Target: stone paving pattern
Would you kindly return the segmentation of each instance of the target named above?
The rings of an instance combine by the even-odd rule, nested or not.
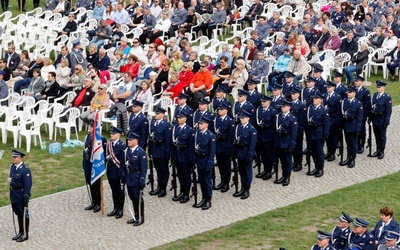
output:
[[[145,224],[139,227],[134,227],[125,223],[131,218],[126,204],[123,218],[119,220],[88,211],[84,211],[84,207],[89,204],[87,194],[86,187],[82,187],[31,200],[29,204],[31,219],[31,229],[28,242],[18,243],[11,240],[14,234],[10,205],[0,208],[0,225],[2,229],[0,235],[0,249],[120,249],[124,248],[135,249],[147,249],[226,225],[276,209],[333,191],[348,186],[393,173],[400,170],[400,158],[399,149],[400,133],[399,129],[400,121],[400,106],[393,108],[393,114],[388,131],[388,143],[385,158],[381,160],[366,157],[368,150],[361,155],[357,156],[355,168],[349,169],[338,165],[339,159],[325,164],[325,175],[321,178],[317,178],[306,176],[306,169],[292,174],[291,184],[287,187],[273,184],[272,180],[264,181],[254,178],[250,199],[244,200],[232,197],[234,187],[224,194],[214,191],[211,210],[205,211],[191,207],[193,200],[185,204],[176,203],[171,200],[173,194],[169,191],[167,197],[159,198],[148,195],[149,187],[145,188],[144,196],[146,209],[145,216]],[[105,198],[105,212],[110,211],[112,207],[110,192],[107,182],[104,182]]]

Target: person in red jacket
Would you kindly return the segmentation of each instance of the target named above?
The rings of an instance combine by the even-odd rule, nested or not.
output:
[[[184,63],[183,67],[179,74],[179,79],[181,83],[183,89],[188,88],[194,76],[194,73],[192,72],[193,66],[193,62],[187,62],[185,63]]]
[[[191,98],[192,99],[190,105],[193,110],[196,110],[198,106],[200,99],[206,96],[208,96],[208,91],[212,89],[213,83],[212,84],[213,79],[212,74],[208,69],[208,62],[206,61],[202,61],[200,65],[200,69],[194,76],[194,77],[191,82],[189,88],[186,92]]]

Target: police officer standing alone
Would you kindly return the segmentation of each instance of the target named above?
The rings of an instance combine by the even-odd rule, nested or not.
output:
[[[281,113],[277,114],[276,125],[276,129],[277,135],[276,146],[279,159],[282,165],[282,177],[274,182],[276,184],[281,184],[284,186],[288,186],[290,183],[290,179],[292,168],[292,157],[296,142],[298,128],[298,124],[296,119],[290,112],[292,102],[285,100],[282,102]]]
[[[201,189],[202,195],[202,200],[198,204],[194,204],[194,208],[202,208],[202,210],[206,210],[212,207],[211,201],[212,197],[212,170],[214,166],[214,158],[216,150],[216,136],[207,128],[212,121],[209,117],[203,116],[198,123],[199,128],[195,135],[195,162],[197,163],[198,177]]]
[[[173,144],[173,148],[171,154],[173,164],[175,164],[180,185],[180,194],[172,199],[174,201],[180,201],[180,203],[185,203],[189,201],[189,195],[191,184],[191,172],[190,161],[193,156],[194,152],[194,129],[186,124],[187,119],[191,116],[190,112],[186,110],[182,110],[177,116],[177,124],[173,127],[172,136]]]
[[[307,110],[307,120],[311,150],[312,157],[315,164],[315,169],[307,174],[316,176],[314,177],[319,177],[323,176],[324,162],[324,156],[323,147],[325,142],[329,135],[329,128],[330,124],[329,119],[329,115],[327,110],[322,104],[323,96],[320,92],[316,92],[313,98],[313,105],[309,106]]]
[[[139,135],[130,132],[127,136],[128,143],[128,147],[125,154],[126,170],[126,182],[129,196],[132,201],[134,209],[135,218],[126,222],[129,224],[133,224],[133,226],[141,226],[144,222],[144,209],[143,190],[146,184],[146,177],[148,165],[148,161],[146,153],[138,144],[140,137]]]
[[[110,140],[107,144],[106,152],[107,166],[107,174],[108,180],[112,193],[113,206],[114,206],[113,210],[109,213],[107,213],[107,216],[116,216],[116,220],[123,216],[123,210],[125,198],[124,188],[125,172],[125,151],[127,147],[125,143],[119,139],[122,133],[122,129],[112,126],[110,133]]]
[[[386,138],[387,128],[390,123],[390,121],[392,110],[392,101],[390,96],[385,93],[385,88],[387,84],[385,82],[377,81],[377,92],[373,96],[372,100],[371,117],[376,144],[377,150],[373,153],[371,157],[378,157],[378,159],[384,159],[384,152],[386,144]]]
[[[253,176],[252,171],[253,167],[252,166],[253,160],[256,155],[255,148],[256,150],[257,136],[257,131],[254,126],[249,123],[252,114],[244,109],[239,115],[240,120],[240,124],[237,125],[235,131],[235,140],[236,158],[237,156],[241,183],[241,190],[238,192],[233,194],[234,197],[241,197],[241,199],[247,199],[250,195],[249,191],[251,186]]]
[[[158,197],[163,197],[167,195],[166,188],[168,183],[169,177],[169,172],[168,163],[170,155],[171,142],[172,136],[172,127],[164,118],[166,111],[163,107],[157,106],[156,109],[155,116],[150,123],[149,151],[153,158],[155,167],[157,172],[157,189],[149,193],[151,195],[158,195]]]
[[[27,165],[23,162],[23,158],[25,154],[21,152],[16,150],[12,150],[12,161],[13,163],[10,167],[9,179],[10,183],[10,197],[12,209],[16,215],[18,219],[19,233],[11,239],[18,242],[22,242],[28,240],[29,226],[29,220],[28,205],[31,194],[32,181],[32,177],[31,172]]]
[[[360,133],[361,129],[361,125],[363,116],[363,107],[360,101],[358,101],[355,97],[357,90],[354,86],[350,86],[347,91],[347,99],[342,100],[341,108],[343,119],[343,127],[347,149],[347,159],[339,163],[340,166],[348,165],[349,168],[354,168],[355,164],[356,155],[358,150],[358,137]]]

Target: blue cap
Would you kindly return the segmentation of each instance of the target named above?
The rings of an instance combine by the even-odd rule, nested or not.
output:
[[[223,102],[222,102],[218,108],[219,109],[225,109],[230,110],[232,107],[230,102],[226,101],[225,101]]]
[[[216,90],[216,92],[221,92],[228,93],[228,89],[227,88],[225,85],[221,84],[221,86],[220,84]]]
[[[80,39],[76,39],[72,41],[72,42],[73,47],[77,47],[76,46],[81,44],[80,41]]]
[[[323,72],[323,67],[322,66],[318,64],[314,64],[314,71],[315,73],[322,72]]]
[[[211,118],[206,115],[203,115],[198,122],[199,123],[208,123],[208,124],[212,122],[212,119],[209,119]]]
[[[117,127],[112,126],[110,130],[110,134],[114,134],[119,133],[117,134],[122,134],[123,130]]]
[[[336,89],[336,84],[334,82],[327,80],[329,81],[327,81],[325,86],[328,87],[335,87]]]
[[[343,77],[344,75],[338,71],[336,69],[334,72],[334,77]]]
[[[377,87],[383,87],[387,85],[388,84],[379,80],[376,81]]]
[[[127,140],[135,139],[139,140],[137,139],[140,139],[140,135],[139,135],[135,133],[130,131],[127,135]]]
[[[399,235],[400,236],[398,232],[391,231],[387,231],[387,233],[385,237],[386,240],[393,240],[397,239],[395,240],[399,239]]]
[[[317,98],[323,99],[324,97],[322,93],[318,91],[318,92],[315,93],[313,97],[314,99]]]
[[[292,104],[292,102],[287,100],[283,100],[282,102],[282,106],[291,106]]]
[[[179,117],[177,118],[182,117],[189,117],[191,114],[188,110],[184,109],[182,110],[178,113],[176,117]]]
[[[211,102],[209,101],[203,97],[202,97],[199,102],[199,104],[207,104],[207,105]]]
[[[261,102],[270,101],[274,100],[272,99],[274,98],[266,95],[262,95],[261,98]]]
[[[354,86],[350,86],[347,90],[347,92],[357,92],[357,88]]]
[[[356,76],[354,81],[364,81],[365,80],[362,76],[358,75]]]
[[[252,116],[251,113],[245,110],[242,110],[239,116],[241,118],[249,117],[250,118]]]
[[[346,222],[350,223],[354,221],[353,220],[350,216],[343,212],[342,211],[342,215],[339,217],[339,221]]]
[[[276,82],[273,86],[273,89],[282,89],[283,87],[283,86],[277,83]]]
[[[165,113],[168,111],[160,106],[156,106],[156,110],[155,113]]]
[[[12,149],[12,157],[19,157],[23,158],[25,155],[23,152],[19,151],[14,149],[13,151]]]
[[[320,240],[326,239],[330,239],[332,235],[329,233],[325,231],[319,230],[318,229],[318,234],[317,239]]]
[[[362,227],[366,228],[369,224],[370,223],[362,219],[358,218],[356,218],[355,221],[354,226],[357,227]]]
[[[189,96],[186,94],[181,92],[180,94],[179,92],[178,98],[181,99],[189,99]]]
[[[240,89],[238,91],[238,96],[242,96],[246,95],[246,97],[249,93],[250,92]]]
[[[286,77],[295,77],[295,74],[291,73],[293,72],[287,71],[286,71],[284,75]]]
[[[133,100],[132,105],[135,106],[139,106],[143,107],[144,104],[145,103],[139,100],[135,100],[137,99]]]
[[[0,75],[5,75],[5,72],[2,70],[0,70]]]
[[[248,80],[247,85],[255,85],[258,83],[254,81],[249,81]]]
[[[309,82],[315,82],[316,80],[317,79],[311,76],[308,76],[306,81]]]
[[[298,86],[294,86],[291,90],[290,94],[291,92],[291,94],[296,93],[301,93],[301,88]]]

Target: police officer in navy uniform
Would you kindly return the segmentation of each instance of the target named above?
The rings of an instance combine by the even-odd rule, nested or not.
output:
[[[339,220],[338,224],[332,231],[331,243],[333,247],[337,250],[340,250],[345,249],[347,244],[348,238],[351,232],[350,225],[350,223],[354,221],[353,220],[350,216],[343,212],[342,211],[342,215],[337,219]]]
[[[177,124],[176,116],[183,110],[185,110],[189,113],[191,114],[187,121],[187,124],[192,127],[193,127],[193,120],[192,118],[193,110],[187,103],[189,99],[189,97],[187,94],[183,93],[179,93],[178,98],[178,103],[175,107],[174,115],[172,123],[175,125]]]
[[[318,64],[314,64],[314,65],[313,77],[316,79],[315,83],[315,87],[319,92],[324,93],[327,91],[325,87],[326,83],[326,82],[321,76],[323,71],[323,67],[322,66]]]
[[[343,120],[343,127],[347,149],[347,159],[339,163],[340,166],[348,165],[349,168],[354,168],[355,164],[356,155],[358,151],[358,137],[360,133],[363,115],[363,107],[362,103],[355,98],[357,90],[354,86],[348,87],[347,94],[348,98],[342,100],[341,109]]]
[[[335,93],[337,93],[343,99],[347,98],[347,93],[346,95],[347,88],[342,84],[342,80],[343,74],[336,70],[334,72],[334,83],[336,84]]]
[[[22,242],[28,240],[29,228],[29,220],[28,205],[31,194],[32,182],[32,177],[31,172],[27,165],[23,162],[23,158],[25,154],[21,152],[16,150],[12,150],[12,160],[13,164],[11,164],[10,169],[9,177],[10,187],[10,197],[12,210],[18,218],[19,233],[11,239],[18,242]]]
[[[283,103],[284,97],[282,95],[282,85],[275,83],[273,86],[272,95],[273,93],[273,100],[271,102],[271,106],[276,110],[280,110],[280,109],[282,105],[282,101]]]
[[[202,200],[198,204],[194,204],[193,207],[200,208],[204,210],[211,208],[212,190],[212,172],[214,165],[214,158],[216,150],[216,137],[207,127],[213,122],[210,118],[206,116],[202,116],[199,122],[199,128],[195,135],[195,162],[197,163],[198,179],[200,184],[202,195]]]
[[[87,136],[86,135],[84,147],[85,146],[83,153],[83,158],[82,165],[85,176],[86,184],[90,186],[90,193],[92,200],[92,204],[87,207],[85,207],[85,210],[92,210],[96,213],[100,211],[101,207],[100,206],[101,201],[100,186],[100,178],[97,180],[92,184],[91,183],[92,164],[91,160],[92,148],[92,137],[93,137],[91,133],[90,132]],[[106,149],[107,141],[103,136],[101,137],[103,149],[104,155],[106,151]]]
[[[367,230],[367,227],[370,223],[360,218],[356,218],[355,220],[354,227],[353,231],[349,234],[347,245],[345,249],[348,250],[358,249],[363,250],[372,250],[376,249],[376,247],[374,243],[374,239]]]
[[[336,84],[330,81],[327,81],[326,88],[327,91],[324,95],[323,105],[327,108],[329,114],[330,120],[330,124],[329,135],[327,139],[327,153],[325,158],[328,162],[335,160],[336,149],[337,149],[339,138],[342,121],[341,106],[341,98],[338,94],[334,92]]]
[[[247,82],[248,88],[249,95],[248,93],[247,101],[248,101],[253,104],[254,108],[261,106],[261,94],[257,89],[257,83],[252,81]]]
[[[216,96],[213,98],[212,103],[212,109],[216,116],[218,115],[217,111],[219,106],[224,102],[228,102],[230,106],[232,106],[232,104],[226,97],[227,92],[228,94],[228,90],[226,86],[227,85],[220,84],[222,85],[219,85],[216,91]],[[232,109],[230,108],[228,111],[228,116],[232,118],[233,118],[232,113]]]
[[[281,111],[277,116],[275,129],[276,127],[277,136],[276,145],[278,156],[282,166],[282,177],[274,182],[276,184],[281,184],[284,186],[290,185],[290,178],[292,170],[292,157],[294,149],[296,145],[296,141],[298,128],[298,123],[296,119],[290,112],[292,102],[284,100],[282,104]]]
[[[283,85],[282,90],[282,94],[286,100],[292,101],[291,100],[291,93],[294,88],[299,87],[298,84],[293,81],[295,76],[296,75],[289,71],[286,71],[284,75],[285,77],[285,82]]]
[[[228,115],[229,110],[232,108],[230,102],[222,102],[218,108],[218,117],[215,118],[214,123],[214,128],[217,142],[216,145],[216,156],[217,164],[221,178],[221,183],[216,186],[216,190],[220,189],[222,193],[229,191],[229,184],[232,170],[231,169],[231,157],[233,152],[234,154],[233,148],[235,129],[235,124],[234,120],[230,117]]]
[[[250,122],[254,127],[256,123],[255,118],[255,108],[247,99],[249,92],[244,90],[239,89],[238,92],[238,100],[234,105],[233,113],[234,115],[235,123],[236,125],[241,123],[240,120],[240,115],[243,110],[248,111],[251,115]]]
[[[262,178],[263,180],[267,180],[272,178],[272,169],[275,158],[275,154],[274,141],[276,136],[276,132],[275,127],[277,111],[271,106],[272,97],[267,96],[263,95],[261,99],[261,104],[262,106],[258,108],[256,112],[257,128],[257,133],[258,145],[260,145],[261,159],[264,169],[261,173],[256,175],[257,178]]]
[[[160,106],[156,106],[155,116],[150,123],[149,132],[149,151],[152,157],[154,162],[154,166],[157,172],[157,189],[149,193],[151,195],[158,195],[158,197],[163,197],[167,195],[166,188],[168,184],[169,176],[168,160],[169,162],[171,144],[172,134],[172,126],[168,122],[164,120],[166,110]]]
[[[253,176],[252,171],[253,167],[252,166],[253,160],[256,155],[257,131],[255,127],[250,123],[250,118],[252,114],[244,109],[239,115],[240,120],[240,124],[237,125],[235,129],[235,142],[234,142],[238,164],[239,171],[241,183],[241,190],[233,194],[234,197],[241,197],[241,199],[247,199],[251,193],[249,192],[251,185]]]
[[[336,250],[331,244],[330,242],[331,234],[327,232],[319,230],[318,231],[318,235],[317,237],[318,243],[312,246],[311,249],[312,250]]]
[[[399,232],[388,231],[387,235],[385,237],[385,243],[380,244],[377,249],[378,250],[400,250],[400,246],[396,244],[399,238]]]
[[[307,124],[309,135],[311,150],[312,157],[316,168],[307,175],[314,175],[315,177],[319,177],[323,176],[324,162],[324,154],[323,147],[325,142],[329,135],[329,129],[330,125],[329,116],[328,110],[322,105],[323,97],[322,93],[316,92],[313,99],[313,105],[309,106],[307,110]]]
[[[149,122],[147,118],[143,113],[142,111],[144,104],[142,101],[138,100],[134,99],[136,100],[133,100],[132,105],[127,108],[127,112],[132,112],[129,118],[129,131],[138,134],[140,137],[139,146],[144,150],[146,150],[147,144],[147,140],[149,132]]]
[[[125,198],[124,189],[125,177],[126,179],[125,172],[126,167],[125,164],[125,151],[127,147],[125,143],[120,139],[121,134],[124,133],[122,129],[112,126],[110,132],[110,140],[107,144],[106,150],[107,168],[107,174],[108,180],[112,193],[113,204],[114,208],[110,213],[107,213],[107,216],[116,216],[116,220],[123,216],[123,210]]]
[[[192,181],[191,178],[191,166],[190,162],[193,156],[194,152],[194,138],[195,130],[191,127],[186,124],[187,119],[192,114],[186,110],[182,110],[177,116],[177,124],[173,128],[172,133],[172,137],[173,145],[171,153],[172,160],[175,165],[177,169],[177,175],[179,180],[180,186],[180,194],[172,199],[174,201],[180,201],[180,203],[185,203],[189,201],[189,194]]]
[[[363,117],[362,121],[360,134],[358,138],[358,153],[360,154],[364,152],[364,147],[366,139],[366,122],[369,116],[370,116],[371,106],[371,98],[370,91],[362,85],[364,80],[364,78],[360,76],[356,76],[355,80],[354,81],[354,85],[357,89],[356,98],[358,100],[362,103],[363,107]]]
[[[385,88],[387,84],[385,82],[377,81],[377,92],[373,95],[372,99],[371,116],[372,125],[375,137],[377,151],[372,154],[372,157],[378,157],[378,159],[384,159],[384,152],[386,144],[386,138],[387,128],[390,123],[390,120],[392,112],[392,101],[390,96],[385,92]]]
[[[307,87],[302,90],[301,97],[302,102],[308,107],[312,105],[313,103],[313,98],[317,90],[315,87],[315,81],[316,79],[310,76],[309,76],[306,81],[306,85]]]
[[[146,184],[146,178],[148,166],[148,159],[146,153],[138,144],[140,137],[139,135],[131,132],[128,133],[127,138],[128,147],[125,154],[126,170],[126,181],[128,193],[129,196],[132,201],[134,209],[134,218],[126,222],[129,224],[133,224],[133,226],[141,226],[144,222],[144,209],[143,190]]]
[[[302,170],[303,147],[303,139],[304,131],[306,124],[306,114],[307,109],[306,105],[299,100],[299,98],[301,91],[300,87],[296,87],[292,89],[291,94],[292,105],[290,110],[291,114],[293,114],[298,122],[298,129],[296,141],[296,145],[293,154],[293,171],[297,172]]]
[[[207,116],[210,117],[213,121],[215,117],[213,113],[208,110],[208,106],[210,103],[210,101],[209,101],[203,97],[199,100],[198,108],[193,114],[193,119],[192,123],[194,127],[194,129],[198,130],[198,122],[204,114],[205,115]],[[212,122],[209,127],[210,131],[213,132],[214,126]]]

